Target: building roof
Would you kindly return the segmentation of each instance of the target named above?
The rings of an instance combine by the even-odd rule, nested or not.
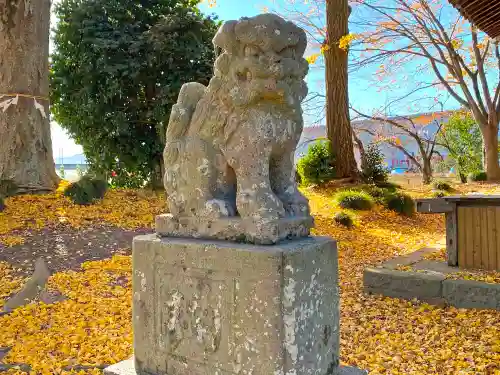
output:
[[[488,34],[492,38],[500,39],[500,0],[448,0],[452,5],[468,20],[481,30]]]

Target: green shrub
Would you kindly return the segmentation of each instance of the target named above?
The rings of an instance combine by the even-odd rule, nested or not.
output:
[[[473,172],[468,175],[468,181],[472,182],[485,181],[487,180],[487,176],[486,172],[480,171],[476,172]]]
[[[335,174],[334,161],[329,142],[325,141],[317,141],[308,148],[308,152],[298,161],[297,170],[301,178],[301,182],[306,185],[315,184],[323,184],[335,178]]]
[[[379,203],[383,203],[384,199],[386,195],[392,193],[388,190],[374,185],[366,185],[361,188],[361,191],[363,191],[370,195],[374,200],[375,202]]]
[[[448,182],[440,180],[437,180],[433,182],[433,185],[434,189],[448,192],[452,190],[452,188],[450,184]]]
[[[401,186],[397,184],[391,182],[385,181],[387,182],[380,182],[375,184],[377,187],[382,188],[389,191],[394,192],[401,188]]]
[[[75,182],[68,186],[64,192],[64,195],[68,197],[75,203],[81,205],[87,205],[91,204],[95,201],[103,198],[107,189],[107,183],[102,180],[97,178],[93,178],[89,176],[83,176],[79,181]]]
[[[337,224],[350,228],[354,226],[354,221],[353,216],[346,212],[341,212],[336,214],[335,213],[334,219]]]
[[[96,195],[94,196],[98,199],[100,199],[104,198],[106,192],[108,187],[108,185],[106,181],[102,179],[96,178],[92,178],[91,181],[94,187]]]
[[[396,192],[390,194],[386,196],[384,204],[386,208],[401,214],[408,216],[412,216],[415,211],[415,203],[413,199],[408,195],[400,192]]]
[[[349,190],[339,191],[335,196],[335,199],[340,207],[345,209],[362,210],[370,210],[373,206],[374,202],[372,197],[367,193],[363,191]]]
[[[387,182],[388,176],[388,169],[384,165],[384,157],[377,143],[370,143],[366,148],[364,154],[361,161],[361,177],[365,182],[370,183],[383,183]]]
[[[447,192],[442,190],[436,190],[432,192],[432,197],[436,198],[440,198],[446,196],[447,194]]]

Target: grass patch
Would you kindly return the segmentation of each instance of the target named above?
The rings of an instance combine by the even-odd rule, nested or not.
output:
[[[361,210],[369,210],[373,207],[374,203],[372,196],[367,193],[363,191],[353,190],[346,190],[338,192],[335,196],[335,200],[340,207],[344,209]]]
[[[352,228],[354,225],[354,219],[352,215],[350,213],[346,212],[340,212],[336,214],[335,213],[334,219],[336,223],[343,226],[347,228]]]
[[[433,185],[434,189],[443,191],[448,192],[449,192],[453,190],[451,184],[445,181],[441,180],[437,180],[433,182]]]
[[[389,195],[385,198],[385,207],[400,214],[407,216],[412,216],[415,212],[415,203],[413,199],[408,195],[403,193],[397,192],[398,193],[393,193]]]

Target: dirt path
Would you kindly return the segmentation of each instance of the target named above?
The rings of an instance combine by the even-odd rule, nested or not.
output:
[[[65,226],[53,228],[47,228],[37,232],[26,232],[19,233],[25,240],[24,244],[8,247],[0,244],[0,260],[9,263],[21,275],[26,275],[32,272],[37,258],[42,257],[52,273],[70,269],[78,270],[83,262],[91,260],[98,260],[108,258],[117,253],[130,255],[133,237],[140,234],[151,233],[151,229],[126,230],[106,225],[76,229]]]

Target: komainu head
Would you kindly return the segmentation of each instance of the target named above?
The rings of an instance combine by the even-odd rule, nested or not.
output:
[[[231,106],[247,106],[258,102],[269,101],[294,108],[300,108],[300,103],[307,94],[307,88],[304,78],[308,70],[308,63],[303,57],[307,43],[306,34],[302,29],[276,15],[270,14],[264,14],[249,18],[241,18],[240,20],[227,22],[220,28],[213,41],[215,46],[223,51],[215,62],[215,76],[210,85],[210,90],[228,92],[228,98]]]

